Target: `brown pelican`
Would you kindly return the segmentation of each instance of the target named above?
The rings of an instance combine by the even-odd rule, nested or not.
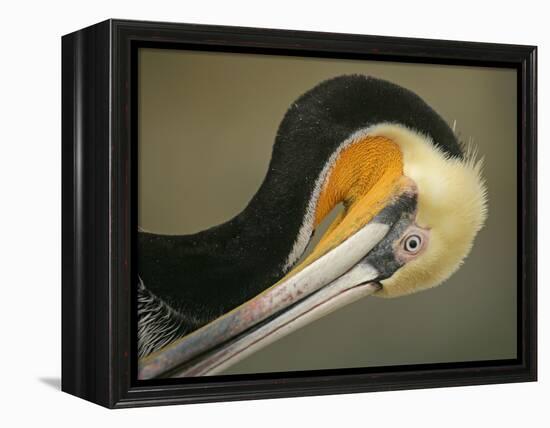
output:
[[[396,297],[438,285],[456,271],[469,252],[486,216],[486,190],[474,149],[465,147],[445,121],[415,93],[392,83],[371,77],[351,75],[334,78],[321,83],[298,98],[288,109],[275,137],[270,165],[262,185],[242,212],[227,222],[196,234],[180,236],[140,232],[138,246],[138,346],[140,359],[138,377],[142,379],[216,374],[248,355],[305,324],[364,296]],[[317,227],[333,208],[341,202],[344,208],[309,256],[297,264]]]

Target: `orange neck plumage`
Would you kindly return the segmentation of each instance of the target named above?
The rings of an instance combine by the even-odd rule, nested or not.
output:
[[[331,170],[319,196],[315,212],[314,229],[318,226],[334,207],[340,203],[344,204],[344,211],[335,219],[312,252],[306,259],[292,270],[287,276],[294,274],[338,245],[370,221],[378,213],[400,184],[403,176],[403,158],[402,153],[397,144],[386,137],[366,137],[353,143],[341,152]]]
[[[382,200],[397,179],[403,175],[403,167],[402,154],[398,146],[390,140],[384,137],[366,137],[360,141],[352,144],[347,148],[343,150],[332,168],[328,178],[318,199],[314,226],[317,227],[328,213],[338,204],[342,201],[347,211],[353,209],[354,204],[371,192],[369,200]]]

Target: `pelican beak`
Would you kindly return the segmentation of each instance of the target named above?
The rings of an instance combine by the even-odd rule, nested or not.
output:
[[[332,238],[323,239],[313,255],[275,284],[254,298],[192,333],[178,340],[140,361],[138,371],[138,379],[148,379],[160,377],[181,377],[211,375],[217,374],[238,361],[304,325],[360,298],[374,293],[381,289],[380,281],[389,277],[405,263],[395,256],[395,250],[406,229],[415,221],[417,205],[417,191],[413,180],[402,177],[388,196],[378,207],[377,212],[364,223],[356,219],[350,223],[352,233],[346,236],[336,227],[332,232]]]

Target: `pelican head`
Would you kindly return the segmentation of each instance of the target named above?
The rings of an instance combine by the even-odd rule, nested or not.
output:
[[[416,94],[386,81],[360,76],[342,76],[322,83],[305,94],[292,104],[280,126],[273,150],[272,160],[264,183],[245,211],[253,220],[250,226],[256,235],[267,228],[270,238],[255,248],[273,248],[273,259],[279,248],[285,248],[276,266],[270,266],[277,279],[252,296],[189,334],[185,335],[140,361],[140,377],[209,375],[218,373],[264,346],[322,316],[367,295],[391,298],[413,293],[441,284],[458,269],[470,251],[475,237],[486,219],[486,188],[482,174],[482,162],[476,159],[475,149],[463,146],[447,123]],[[299,262],[315,230],[326,216],[341,202],[344,208],[309,255]],[[256,268],[268,265],[266,258],[251,256]],[[224,286],[222,276],[219,286],[221,291]]]
[[[485,182],[482,176],[482,160],[476,160],[476,150],[471,146],[467,147],[462,157],[451,156],[436,146],[429,136],[421,134],[403,126],[392,124],[379,124],[369,130],[370,135],[379,135],[394,141],[399,147],[403,157],[403,176],[409,178],[416,184],[418,191],[417,211],[415,216],[414,223],[395,247],[395,255],[404,264],[389,277],[382,281],[383,288],[373,295],[381,297],[397,297],[433,287],[442,283],[458,269],[471,250],[475,237],[483,225],[487,214],[487,192]]]

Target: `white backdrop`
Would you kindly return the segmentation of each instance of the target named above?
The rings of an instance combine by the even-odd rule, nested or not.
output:
[[[543,191],[550,182],[550,169],[542,167],[549,158],[549,93],[549,59],[545,54],[550,42],[546,12],[542,1],[488,2],[463,0],[459,2],[395,0],[370,4],[366,1],[306,2],[276,0],[268,2],[220,1],[172,2],[160,1],[52,1],[37,2],[3,2],[1,6],[0,106],[2,119],[0,123],[0,243],[3,298],[0,307],[0,389],[1,399],[0,424],[7,427],[37,424],[88,427],[101,425],[133,427],[159,427],[165,424],[211,426],[331,426],[351,423],[358,426],[421,425],[425,427],[468,427],[504,425],[548,426],[549,372],[545,363],[549,355],[550,340],[544,334],[549,323],[547,280],[549,273],[547,243],[550,231],[544,220],[548,218],[550,207]],[[59,392],[60,352],[60,36],[110,17],[120,18],[231,25],[526,44],[539,45],[539,158],[540,218],[539,335],[540,382],[536,383],[362,394],[109,411]]]

